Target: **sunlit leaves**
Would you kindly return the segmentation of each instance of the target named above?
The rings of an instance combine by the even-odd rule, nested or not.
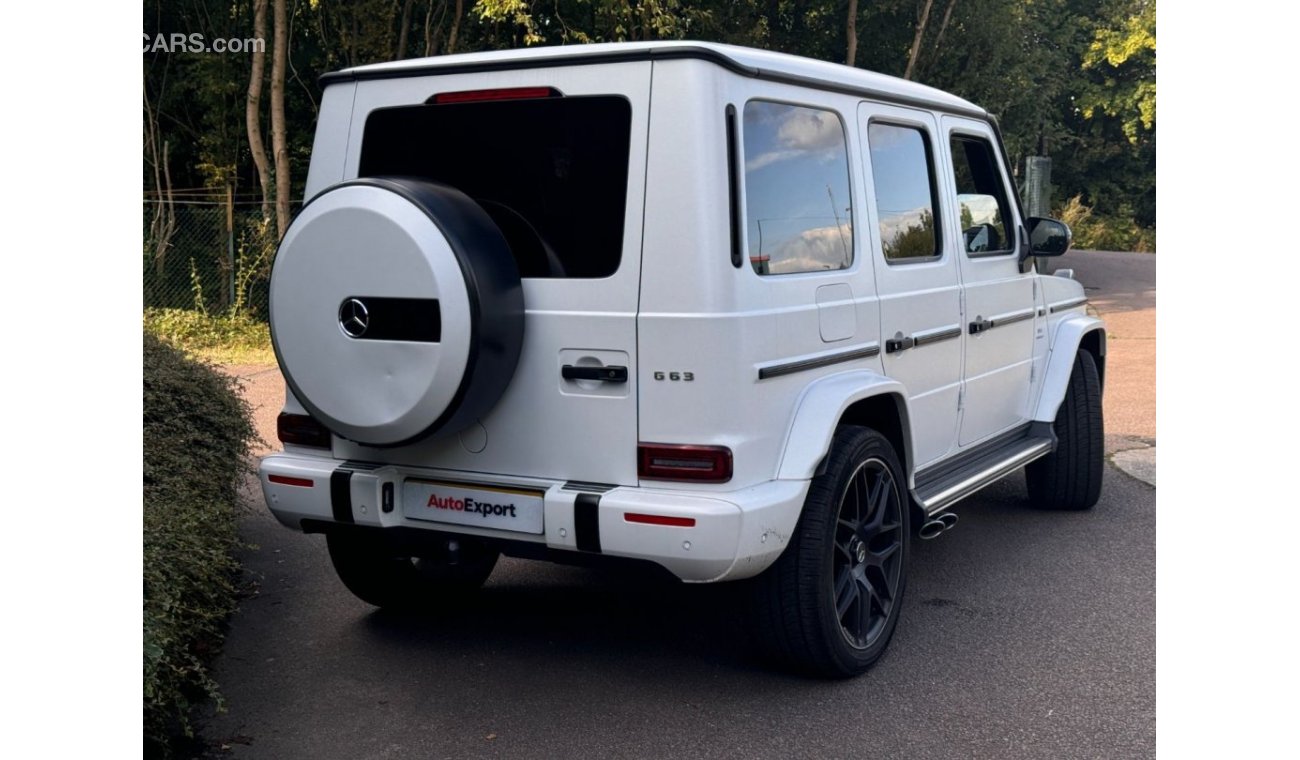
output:
[[[1130,143],[1137,144],[1141,132],[1154,128],[1156,112],[1155,60],[1156,54],[1155,3],[1144,0],[1129,2],[1124,16],[1115,20],[1116,24],[1098,29],[1083,58],[1083,69],[1100,74],[1100,81],[1090,83],[1080,98],[1080,105],[1084,116],[1090,119],[1101,113],[1121,119],[1123,131]]]

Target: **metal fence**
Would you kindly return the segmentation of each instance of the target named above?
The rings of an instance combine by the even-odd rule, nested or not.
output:
[[[204,311],[210,314],[227,313],[233,310],[265,321],[267,310],[267,286],[276,233],[274,220],[264,221],[259,204],[182,201],[167,204],[153,200],[144,200],[143,290],[145,308],[169,308]]]

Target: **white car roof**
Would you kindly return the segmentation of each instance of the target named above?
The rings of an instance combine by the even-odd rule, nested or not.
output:
[[[611,43],[542,47],[458,54],[381,63],[351,68],[322,76],[322,84],[363,79],[381,79],[483,69],[507,69],[515,66],[528,67],[637,59],[699,58],[711,61],[742,75],[854,93],[983,117],[987,115],[983,109],[962,98],[928,86],[867,70],[781,53],[715,43],[688,41],[659,41],[655,42]]]

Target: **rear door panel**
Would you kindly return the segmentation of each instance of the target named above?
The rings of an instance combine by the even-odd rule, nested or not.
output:
[[[880,330],[885,374],[907,387],[915,463],[919,467],[944,457],[955,447],[962,358],[960,289],[956,251],[946,239],[941,239],[939,256],[935,259],[887,261],[882,244],[882,230],[906,224],[890,220],[894,214],[912,224],[911,209],[893,208],[879,198],[875,183],[877,173],[882,183],[898,180],[885,173],[885,167],[863,160],[870,203],[877,286],[880,298]],[[932,188],[944,178],[940,167],[944,154],[936,148],[937,123],[929,112],[864,101],[858,110],[859,132],[864,159],[871,157],[870,126],[874,123],[920,131],[926,138],[935,177],[916,174],[908,179]],[[940,191],[934,213],[944,220],[950,202]],[[889,350],[888,339],[914,339],[916,343],[900,350]],[[947,228],[940,222],[939,235]]]

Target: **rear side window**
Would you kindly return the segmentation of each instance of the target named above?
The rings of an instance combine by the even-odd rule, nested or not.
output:
[[[894,263],[933,259],[941,254],[939,231],[935,220],[936,196],[932,155],[929,141],[923,130],[914,127],[872,122],[867,129],[882,247],[887,262]]]
[[[396,175],[425,178],[457,188],[478,202],[494,219],[508,241],[524,278],[600,278],[615,274],[621,261],[627,191],[631,109],[627,99],[616,96],[578,96],[408,106],[376,110],[368,117],[363,138],[359,175],[364,176]]]
[[[971,254],[1009,253],[1015,246],[1009,231],[1008,222],[1010,215],[1006,193],[991,144],[987,140],[969,136],[954,136],[951,141],[956,193],[965,250]]]
[[[851,201],[845,131],[839,116],[832,111],[765,101],[750,101],[744,106],[743,131],[748,253],[752,267],[760,275],[788,274],[843,269],[851,266],[853,253]]]

